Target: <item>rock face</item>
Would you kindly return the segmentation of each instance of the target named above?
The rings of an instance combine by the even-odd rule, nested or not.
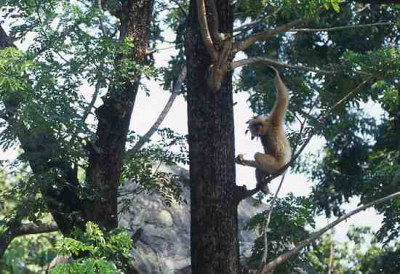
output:
[[[188,171],[177,166],[165,166],[161,170],[178,175],[183,187],[183,196],[188,204],[180,204],[174,203],[169,207],[165,204],[160,196],[155,194],[147,194],[131,195],[132,199],[129,209],[120,214],[119,219],[119,226],[128,228],[133,233],[139,234],[133,254],[135,259],[134,264],[139,273],[170,274],[178,274],[191,273],[190,266],[190,217],[189,206],[190,202],[189,181],[189,175]],[[248,257],[251,253],[251,249],[253,242],[257,235],[248,231],[243,230],[244,226],[249,219],[257,213],[267,209],[266,205],[255,207],[253,198],[248,198],[240,203],[239,208],[240,252],[242,256]],[[127,184],[121,189],[121,193],[133,193],[137,187],[135,184]]]

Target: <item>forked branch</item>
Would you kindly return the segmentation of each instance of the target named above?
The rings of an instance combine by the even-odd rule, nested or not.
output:
[[[197,0],[196,2],[197,6],[197,10],[198,20],[200,27],[201,36],[213,63],[215,63],[216,62],[218,58],[218,54],[215,48],[211,37],[207,20],[207,16],[205,4],[205,0]]]
[[[367,209],[371,207],[388,201],[394,198],[400,197],[400,192],[397,192],[371,202],[359,207],[352,211],[340,217],[333,222],[321,229],[316,232],[310,237],[306,239],[293,248],[287,252],[279,256],[272,261],[267,264],[265,261],[258,271],[259,274],[264,274],[273,273],[274,269],[288,260],[292,257],[297,254],[305,247],[312,243],[326,232],[334,227],[343,221],[358,213]]]

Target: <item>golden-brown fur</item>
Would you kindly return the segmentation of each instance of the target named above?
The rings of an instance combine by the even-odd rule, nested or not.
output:
[[[248,121],[248,129],[251,133],[252,140],[255,137],[260,137],[265,153],[257,153],[254,155],[255,161],[245,160],[241,154],[236,158],[236,162],[239,164],[255,167],[256,171],[257,182],[260,183],[260,180],[269,174],[273,174],[279,170],[291,160],[291,149],[290,144],[284,132],[284,121],[289,99],[287,88],[281,79],[278,72],[275,68],[271,67],[275,72],[274,84],[277,92],[277,99],[269,117],[257,116]]]

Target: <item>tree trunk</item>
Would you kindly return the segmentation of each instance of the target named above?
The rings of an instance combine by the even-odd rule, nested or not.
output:
[[[126,141],[128,131],[132,112],[138,90],[140,79],[140,75],[136,75],[136,79],[134,82],[123,75],[120,78],[125,87],[121,91],[112,87],[104,99],[103,97],[104,104],[96,110],[96,114],[98,121],[98,126],[96,134],[97,138],[90,155],[87,173],[87,180],[93,188],[95,198],[88,200],[85,204],[85,218],[88,220],[93,220],[104,228],[109,229],[116,228],[118,223],[117,216],[117,191],[121,174]],[[143,65],[145,58],[152,15],[153,0],[131,0],[118,12],[121,21],[120,34],[121,40],[127,37],[132,39],[134,46],[129,56],[121,56],[121,60],[124,58],[133,58],[138,65]]]
[[[210,90],[207,84],[206,77],[210,63],[210,59],[201,37],[197,18],[196,3],[192,0],[190,10],[186,40],[188,104],[189,150],[190,170],[191,204],[191,253],[192,273],[206,274],[234,274],[239,272],[239,256],[237,210],[237,203],[234,196],[235,184],[233,108],[232,91],[232,75],[228,73],[219,91]],[[219,16],[219,32],[226,33],[232,33],[232,11],[228,0],[216,0]]]

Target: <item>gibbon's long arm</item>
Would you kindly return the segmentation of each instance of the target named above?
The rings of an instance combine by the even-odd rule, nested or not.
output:
[[[280,77],[279,73],[274,67],[270,66],[271,69],[274,70],[275,74],[274,83],[276,90],[277,98],[275,102],[275,104],[270,114],[268,119],[269,123],[273,126],[283,126],[284,122],[285,115],[289,100],[288,89]]]

